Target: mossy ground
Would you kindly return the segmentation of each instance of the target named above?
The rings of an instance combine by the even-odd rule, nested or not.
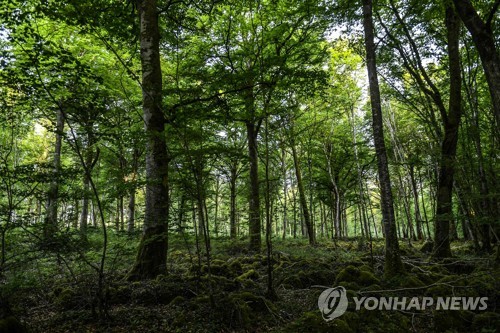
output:
[[[431,262],[427,253],[418,250],[424,243],[414,243],[411,247],[401,241],[406,274],[385,280],[383,273],[383,241],[376,241],[372,247],[373,255],[356,240],[331,242],[326,240],[320,242],[318,246],[310,247],[305,240],[275,240],[272,262],[277,301],[266,299],[267,258],[263,253],[249,253],[245,240],[216,239],[212,241],[212,258],[209,270],[205,257],[198,261],[193,240],[171,237],[167,273],[149,281],[139,282],[126,282],[127,268],[131,267],[138,239],[115,233],[111,238],[105,275],[104,298],[108,316],[99,320],[95,289],[97,284],[96,274],[79,259],[81,252],[46,255],[44,261],[26,262],[5,275],[2,296],[8,298],[16,317],[32,332],[336,332],[494,332],[500,325],[500,314],[497,308],[500,303],[500,268],[495,266],[494,255],[475,257],[465,243],[453,243],[458,257],[440,262]],[[324,288],[343,285],[351,296],[469,296],[489,298],[489,308],[485,311],[436,311],[432,309],[412,312],[355,310],[351,303],[343,316],[327,323],[323,320],[317,306],[318,297]],[[99,253],[98,236],[94,234],[85,250],[86,260],[97,260]]]

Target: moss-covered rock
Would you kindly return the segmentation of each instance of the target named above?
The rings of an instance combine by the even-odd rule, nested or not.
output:
[[[219,304],[220,308],[217,310],[221,312],[223,318],[229,322],[225,324],[229,327],[238,327],[249,328],[257,322],[265,320],[266,316],[276,312],[276,307],[264,297],[247,291],[237,292],[225,296]]]
[[[63,309],[68,310],[75,308],[78,304],[78,295],[76,291],[72,288],[67,287],[69,288],[58,288],[54,290],[54,302],[55,304]]]
[[[371,272],[365,269],[361,270],[360,268],[349,265],[339,272],[335,281],[336,285],[341,285],[345,286],[346,283],[355,283],[362,287],[366,287],[375,284],[379,284],[380,280]]]
[[[473,319],[472,326],[473,330],[477,332],[496,332],[500,327],[500,314],[493,312],[486,312],[475,315]]]
[[[452,295],[457,295],[457,291],[460,291],[454,289],[454,286],[458,286],[461,287],[465,286],[465,279],[461,277],[454,275],[448,275],[435,282],[435,285],[427,289],[425,293],[427,296],[442,297],[446,297]]]
[[[241,262],[238,260],[233,260],[228,263],[228,267],[232,274],[236,276],[238,276],[242,274],[243,272],[243,268]]]
[[[417,288],[425,286],[425,284],[415,275],[417,274],[401,274],[394,277],[388,281],[388,283],[391,287],[402,288]]]
[[[110,304],[125,304],[129,302],[131,298],[132,291],[128,284],[124,284],[126,285],[116,286],[110,287],[108,290],[108,300]]]
[[[249,270],[242,274],[237,277],[236,277],[235,281],[242,283],[244,283],[248,280],[256,280],[260,277],[258,272],[256,270],[252,269]]]
[[[182,296],[178,296],[173,299],[172,300],[169,304],[171,306],[177,306],[185,302],[187,300]]]
[[[169,304],[175,297],[184,295],[183,284],[178,281],[168,281],[170,282],[151,280],[132,284],[131,289],[130,298],[133,303],[146,305]]]
[[[445,332],[450,331],[452,332],[456,330],[462,331],[466,331],[470,327],[471,327],[474,316],[474,313],[467,311],[462,310],[458,311],[449,311],[433,310],[433,324],[435,332]]]

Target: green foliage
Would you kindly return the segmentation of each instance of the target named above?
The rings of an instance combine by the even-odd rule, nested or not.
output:
[[[141,111],[142,97],[137,15],[134,1],[102,0],[95,1],[5,0],[0,7],[0,274],[2,297],[12,298],[23,324],[33,322],[33,331],[117,330],[194,331],[268,330],[361,332],[404,331],[414,328],[407,315],[391,313],[349,313],[331,323],[325,323],[315,308],[315,286],[345,285],[351,294],[397,288],[415,290],[430,296],[462,295],[487,296],[498,294],[498,272],[489,265],[488,253],[479,258],[475,252],[489,243],[482,227],[489,224],[498,235],[498,125],[493,122],[487,82],[470,35],[462,29],[463,120],[457,148],[453,211],[456,235],[468,241],[452,243],[453,261],[427,262],[430,241],[421,247],[423,239],[432,238],[440,147],[443,135],[437,95],[447,107],[449,76],[443,2],[383,1],[375,3],[378,62],[398,231],[408,274],[385,280],[380,273],[384,251],[377,176],[367,99],[366,78],[359,28],[361,6],[345,1],[264,0],[260,1],[157,1],[160,28],[163,93],[161,107],[167,120],[162,134],[168,146],[169,226],[168,272],[151,281],[134,283],[123,282],[136,253],[146,202],[145,154],[148,150]],[[249,169],[245,123],[255,124],[258,153],[260,199],[268,199],[273,247],[270,260],[260,253],[250,253],[247,246],[248,224]],[[424,330],[492,330],[498,326],[498,316],[492,312],[478,313],[433,314],[433,321],[415,323]],[[308,208],[316,231],[318,247],[307,245],[291,147],[296,148]],[[49,187],[57,183],[57,230],[49,240],[42,238]],[[262,296],[270,264],[279,300],[271,302]],[[104,329],[92,319],[93,313],[108,306],[115,321]],[[62,135],[61,169],[54,173],[54,145],[57,135]],[[0,320],[0,332],[21,330],[14,316]],[[108,240],[106,250],[97,212],[97,197],[102,205]],[[56,112],[64,112],[64,130],[55,131]],[[88,203],[87,229],[80,228],[84,201]],[[488,1],[474,1],[481,14],[491,10]],[[235,218],[236,235],[229,241],[231,215]],[[207,238],[202,240],[201,216],[206,223]],[[89,187],[89,177],[96,186],[97,196]],[[124,234],[128,223],[137,230]],[[498,40],[500,25],[492,24]]]

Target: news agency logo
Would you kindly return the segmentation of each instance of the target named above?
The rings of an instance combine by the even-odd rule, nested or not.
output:
[[[323,291],[320,295],[318,299],[318,306],[322,314],[323,319],[328,322],[344,314],[346,310],[348,305],[348,301],[346,291],[344,287],[340,286],[335,288],[329,288]]]
[[[487,305],[488,297],[437,297],[436,299],[432,297],[353,297],[356,312],[360,310],[362,306],[368,311],[377,310],[417,311],[422,311],[431,308],[437,310],[468,310],[473,311],[477,310],[482,311],[487,309]],[[325,289],[320,295],[318,299],[318,306],[324,320],[328,322],[342,315],[346,312],[348,305],[347,293],[344,287],[338,286],[339,287]]]

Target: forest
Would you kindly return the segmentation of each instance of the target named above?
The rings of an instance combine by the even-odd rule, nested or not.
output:
[[[500,327],[500,41],[500,0],[59,0],[0,0],[0,332],[496,332]],[[411,300],[384,309],[385,299]]]

